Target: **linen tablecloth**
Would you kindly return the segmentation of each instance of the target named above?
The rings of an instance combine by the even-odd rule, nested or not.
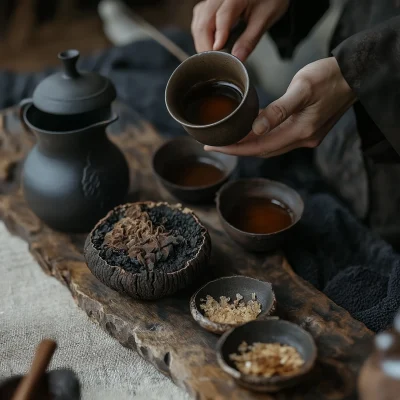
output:
[[[99,327],[89,320],[85,313],[77,307],[67,289],[55,279],[46,275],[29,252],[27,244],[19,238],[10,235],[3,223],[0,224],[0,379],[13,375],[23,374],[28,370],[37,345],[42,338],[52,338],[57,341],[58,347],[49,369],[72,368],[81,381],[82,399],[111,400],[115,399],[178,400],[190,399],[188,395],[176,386],[136,353],[123,347],[115,340],[110,337]]]

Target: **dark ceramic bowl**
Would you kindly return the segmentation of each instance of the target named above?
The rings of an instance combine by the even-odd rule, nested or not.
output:
[[[256,178],[252,179],[244,179],[226,183],[217,194],[216,203],[217,210],[222,226],[231,238],[248,251],[261,252],[273,250],[279,247],[286,238],[288,233],[301,218],[304,210],[304,204],[302,199],[296,191],[288,186],[279,182],[261,178]],[[231,212],[236,205],[241,203],[248,198],[258,198],[262,197],[276,200],[282,204],[290,210],[292,215],[292,221],[291,225],[284,229],[276,232],[263,234],[253,233],[242,231],[231,224],[228,219]]]
[[[186,136],[172,139],[161,146],[153,155],[153,170],[155,174],[164,187],[175,197],[185,202],[192,203],[210,203],[214,201],[216,193],[221,187],[232,175],[238,163],[237,157],[213,152],[211,153],[204,150],[202,145],[190,137]],[[191,160],[198,160],[218,168],[222,173],[221,178],[213,183],[200,186],[185,186],[179,185],[173,182],[170,177],[171,171]]]
[[[260,392],[276,392],[282,389],[294,386],[304,379],[312,369],[315,364],[317,355],[317,350],[313,338],[308,332],[296,325],[287,321],[270,319],[272,320],[253,321],[235,328],[225,333],[219,340],[217,344],[217,359],[220,366],[224,371],[230,375],[241,385],[248,389]],[[232,360],[230,360],[229,355],[238,352],[238,347],[244,341],[250,345],[256,342],[269,343],[277,342],[295,347],[305,362],[297,373],[289,376],[274,376],[269,378],[243,374],[237,370]]]
[[[73,371],[65,369],[47,372],[39,382],[35,393],[29,398],[32,400],[41,400],[45,399],[62,400],[68,399],[71,400],[79,400],[81,397],[80,383],[77,376]],[[0,399],[5,400],[12,399],[13,395],[21,381],[23,376],[13,376],[5,379],[0,382]]]
[[[205,299],[208,294],[218,301],[221,296],[229,297],[236,300],[236,294],[240,294],[245,302],[249,301],[252,297],[252,293],[255,293],[257,299],[261,304],[261,313],[257,316],[257,320],[267,318],[274,312],[276,300],[271,283],[244,276],[231,276],[229,277],[223,277],[209,282],[198,290],[191,298],[190,303],[190,308],[193,318],[205,329],[216,334],[221,334],[240,324],[233,325],[213,322],[206,318],[200,307],[201,299]]]

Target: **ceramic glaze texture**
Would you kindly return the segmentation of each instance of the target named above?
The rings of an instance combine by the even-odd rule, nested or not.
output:
[[[103,217],[111,209],[122,202],[128,190],[129,182],[129,173],[126,161],[122,153],[107,137],[105,130],[106,125],[117,118],[77,130],[68,132],[55,132],[43,131],[36,127],[30,126],[37,138],[37,143],[29,154],[25,162],[23,174],[23,187],[25,198],[32,211],[48,225],[53,228],[61,231],[76,232],[85,232],[90,231],[99,219]],[[29,124],[29,111],[34,106],[30,106],[24,113],[24,118]]]

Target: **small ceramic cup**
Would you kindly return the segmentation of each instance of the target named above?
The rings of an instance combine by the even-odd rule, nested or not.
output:
[[[231,238],[246,250],[252,252],[266,252],[274,250],[280,247],[287,238],[290,231],[300,220],[302,216],[304,208],[304,204],[302,199],[298,192],[283,183],[262,178],[254,178],[250,179],[241,179],[225,183],[218,192],[216,198],[216,206],[220,221],[223,228]],[[263,234],[247,232],[239,229],[231,224],[229,217],[234,207],[247,199],[255,197],[277,200],[289,209],[292,214],[292,223],[286,228],[277,232]],[[260,218],[264,217],[260,214]]]
[[[200,143],[213,146],[224,146],[234,144],[241,140],[251,131],[253,123],[259,112],[259,101],[257,93],[251,82],[247,69],[241,61],[229,52],[238,37],[246,26],[240,22],[231,35],[225,48],[221,51],[208,51],[193,55],[180,64],[172,74],[167,84],[165,95],[166,106],[171,116],[184,127],[186,131]],[[184,116],[183,109],[185,95],[196,85],[211,81],[223,81],[231,83],[237,86],[243,95],[241,103],[232,113],[221,120],[207,125],[199,125],[190,123]]]
[[[174,196],[182,201],[195,204],[214,203],[216,193],[231,177],[235,170],[238,163],[237,157],[214,152],[206,152],[201,144],[189,136],[182,136],[170,140],[159,147],[153,156],[153,161],[152,165],[154,173],[163,186]],[[208,183],[201,186],[182,186],[171,180],[171,171],[173,176],[175,170],[181,168],[185,168],[185,162],[193,162],[193,160],[200,161],[218,168],[221,172],[221,178],[217,181]]]

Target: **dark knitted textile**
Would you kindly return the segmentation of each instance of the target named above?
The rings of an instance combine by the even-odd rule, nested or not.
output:
[[[375,331],[384,330],[392,321],[395,313],[400,306],[400,256],[386,243],[374,235],[354,217],[338,197],[334,195],[319,177],[312,164],[312,152],[308,150],[297,150],[286,155],[268,160],[245,158],[240,160],[240,175],[248,177],[260,176],[281,180],[300,191],[305,201],[305,210],[303,219],[295,228],[284,249],[290,263],[298,274],[310,282],[334,301]],[[146,119],[152,122],[163,135],[183,135],[183,129],[169,115],[164,104],[164,93],[166,82],[179,62],[153,41],[141,41],[127,46],[114,48],[80,61],[80,68],[94,70],[111,78],[115,85],[120,99],[137,111]],[[38,82],[53,70],[48,70],[42,73],[30,74],[16,74],[5,71],[0,71],[0,107],[4,108],[15,104],[25,97],[29,97]],[[169,37],[190,54],[195,51],[190,37],[177,31],[168,31]],[[269,97],[259,91],[261,103],[265,107]]]

